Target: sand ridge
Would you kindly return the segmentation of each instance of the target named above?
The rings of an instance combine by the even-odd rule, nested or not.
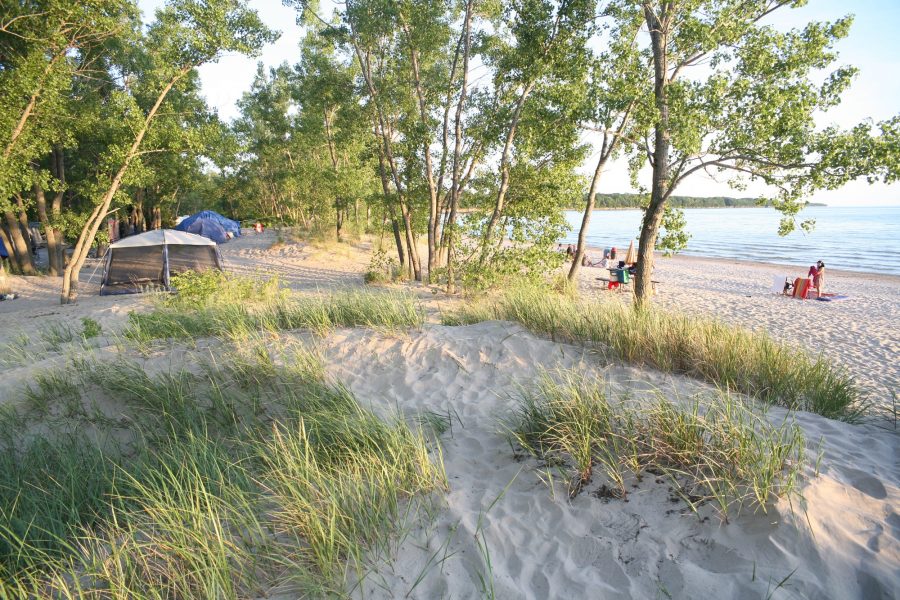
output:
[[[542,339],[511,323],[489,322],[465,327],[428,326],[401,333],[341,329],[318,341],[331,377],[346,384],[363,403],[386,415],[398,410],[412,421],[429,412],[448,416],[452,428],[439,438],[450,490],[437,501],[435,517],[405,532],[397,547],[351,594],[361,598],[477,598],[492,590],[496,598],[766,598],[896,598],[900,587],[900,436],[883,421],[853,426],[801,412],[790,416],[804,431],[811,463],[822,450],[818,478],[810,471],[802,487],[805,503],[796,507],[780,501],[766,514],[744,513],[724,525],[707,505],[696,516],[671,496],[667,483],[646,475],[627,500],[596,498],[599,476],[576,498],[568,500],[562,480],[550,485],[538,460],[518,458],[501,431],[521,386],[527,386],[541,369],[575,369],[606,383],[612,391],[685,397],[711,389],[693,380],[611,362],[599,351]],[[656,301],[663,307],[707,315],[752,328],[764,328],[779,339],[825,355],[851,370],[885,407],[898,380],[896,316],[900,316],[900,279],[830,273],[829,288],[853,296],[843,303],[801,302],[767,293],[772,274],[790,271],[783,267],[679,258],[660,262],[656,278],[661,281]],[[340,254],[302,244],[278,243],[278,234],[268,231],[261,235],[246,235],[221,247],[228,269],[245,275],[276,274],[292,289],[303,292],[360,286],[368,257],[362,245]],[[53,321],[79,326],[82,316],[100,321],[106,336],[97,345],[113,346],[130,310],[149,310],[148,296],[98,297],[86,267],[78,305],[58,305],[58,279],[14,278],[21,299],[0,304],[0,344],[23,332],[33,336]],[[0,365],[0,401],[18,401],[22,387],[42,369],[61,365],[72,348],[66,347],[23,365]],[[155,369],[185,362],[192,354],[181,351],[149,359]],[[602,297],[597,270],[583,269],[582,291]],[[441,300],[427,288],[414,288],[433,311]],[[774,424],[789,417],[783,409],[770,408],[766,414]],[[310,336],[284,333],[308,341]]]
[[[806,435],[809,455],[815,456],[824,437],[820,474],[804,483],[805,507],[778,502],[768,514],[744,513],[724,525],[709,506],[693,515],[681,501],[672,501],[668,483],[649,475],[633,489],[627,502],[595,498],[600,478],[570,502],[561,481],[551,488],[543,481],[540,465],[532,459],[518,460],[502,432],[502,422],[512,411],[517,386],[529,384],[539,369],[572,369],[592,373],[620,392],[689,395],[708,388],[692,380],[611,364],[582,348],[539,339],[512,323],[491,322],[465,327],[431,327],[403,338],[359,330],[337,332],[325,341],[330,372],[350,387],[359,398],[381,407],[396,407],[411,417],[424,411],[450,414],[457,420],[441,440],[450,491],[435,524],[409,534],[389,566],[364,582],[358,597],[477,598],[484,577],[492,574],[497,598],[694,598],[699,597],[762,598],[793,572],[777,598],[891,598],[897,589],[900,560],[900,517],[895,510],[900,496],[897,434],[873,426],[854,426],[803,413],[794,417]],[[771,408],[767,415],[775,424],[786,417],[785,410]]]

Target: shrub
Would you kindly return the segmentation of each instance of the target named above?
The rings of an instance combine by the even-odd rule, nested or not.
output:
[[[395,280],[399,274],[399,265],[397,260],[389,255],[382,249],[376,249],[373,254],[364,277],[365,282],[370,284],[389,283]]]

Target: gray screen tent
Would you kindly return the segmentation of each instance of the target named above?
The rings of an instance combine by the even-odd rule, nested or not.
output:
[[[222,261],[216,243],[210,239],[190,233],[166,229],[160,229],[128,237],[110,245],[101,282],[100,295],[108,295],[138,293],[150,290],[170,290],[170,276],[187,270],[201,271],[211,269],[222,270]]]

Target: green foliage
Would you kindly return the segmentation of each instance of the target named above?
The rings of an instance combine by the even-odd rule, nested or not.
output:
[[[766,334],[703,319],[647,308],[639,310],[616,301],[584,302],[557,295],[543,287],[524,286],[506,289],[502,294],[473,303],[454,314],[444,315],[445,324],[460,324],[499,319],[518,321],[533,331],[559,339],[603,344],[613,356],[630,363],[651,366],[662,371],[686,374],[709,382],[725,390],[738,392],[794,410],[806,410],[831,418],[853,421],[859,419],[867,408],[860,391],[848,373],[821,358],[814,358],[774,340]]]
[[[684,249],[687,245],[690,235],[685,229],[686,225],[686,221],[682,210],[671,205],[667,205],[664,212],[661,226],[663,231],[661,235],[658,239],[656,247],[664,252],[667,256]]]
[[[370,284],[387,283],[394,281],[399,275],[399,264],[395,258],[387,255],[385,251],[381,249],[376,249],[373,253],[368,267],[364,277],[365,282]]]
[[[82,317],[81,321],[82,323],[82,337],[86,340],[97,337],[102,334],[102,326],[96,321],[89,317]]]

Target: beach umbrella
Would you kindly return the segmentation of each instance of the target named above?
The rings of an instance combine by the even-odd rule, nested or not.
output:
[[[626,265],[630,265],[637,262],[637,256],[636,251],[634,245],[634,241],[632,240],[627,251],[624,261]]]

